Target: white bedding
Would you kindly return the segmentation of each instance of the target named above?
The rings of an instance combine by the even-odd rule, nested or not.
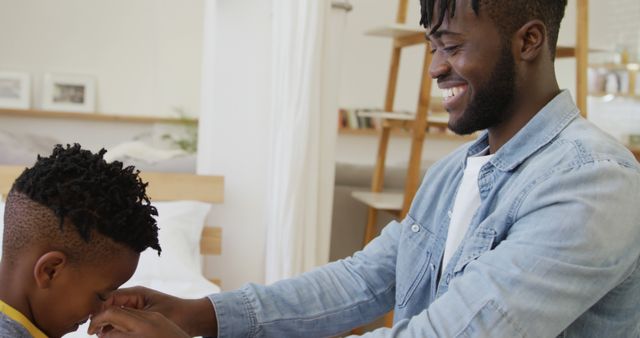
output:
[[[119,160],[121,158],[128,157],[134,160],[141,160],[149,163],[153,163],[164,160],[167,160],[175,157],[187,155],[185,151],[178,149],[161,149],[150,145],[141,141],[127,141],[110,148],[104,157],[107,162],[111,162],[115,160]]]
[[[144,141],[137,140],[127,141],[108,147],[104,158],[109,161],[116,160],[123,162],[127,166],[132,165],[144,172],[163,172],[196,173],[196,154],[190,154],[182,150],[172,148],[161,141],[154,141],[170,131],[162,131],[162,135],[153,135]],[[4,130],[0,128],[0,165],[16,165],[31,166],[36,160],[38,155],[49,155],[55,144],[66,144],[61,140],[40,134],[20,133]],[[96,152],[100,148],[95,148]]]

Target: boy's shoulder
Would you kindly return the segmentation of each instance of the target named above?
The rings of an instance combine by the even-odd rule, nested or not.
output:
[[[0,338],[32,338],[32,337],[28,330],[19,323],[0,311]]]

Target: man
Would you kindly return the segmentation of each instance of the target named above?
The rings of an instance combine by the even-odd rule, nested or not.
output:
[[[372,337],[601,337],[638,337],[640,333],[640,244],[640,212],[634,197],[640,189],[640,167],[628,151],[581,117],[568,92],[559,90],[555,76],[554,57],[560,23],[566,6],[566,0],[422,0],[422,19],[434,55],[430,71],[444,93],[444,104],[450,115],[449,127],[460,135],[487,129],[476,141],[462,147],[430,168],[405,220],[390,223],[363,251],[306,274],[267,287],[249,284],[240,290],[214,295],[207,299],[184,301],[143,289],[126,290],[111,298],[112,303],[162,312],[189,333],[226,337],[267,337],[330,336],[372,320],[390,310],[395,310],[394,326],[366,334]],[[92,329],[113,323],[118,330],[145,337],[157,336],[152,327],[157,322],[149,312],[113,307],[93,319]]]

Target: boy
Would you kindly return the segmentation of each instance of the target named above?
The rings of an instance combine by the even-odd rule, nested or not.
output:
[[[153,217],[157,212],[146,195],[146,187],[132,166],[124,168],[120,162],[107,163],[103,158],[105,149],[95,154],[76,145],[68,146],[57,145],[49,157],[40,157],[32,168],[25,170],[16,180],[6,200],[2,257],[0,263],[0,337],[59,337],[73,331],[101,308],[103,302],[110,294],[131,277],[137,266],[140,253],[149,247],[160,253],[156,222]]]

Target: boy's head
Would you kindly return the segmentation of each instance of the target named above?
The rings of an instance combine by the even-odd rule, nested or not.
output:
[[[57,145],[49,157],[40,157],[32,168],[25,170],[16,180],[6,202],[2,260],[3,270],[15,275],[13,280],[22,282],[21,291],[30,311],[27,315],[49,337],[59,337],[68,332],[76,330],[78,325],[101,308],[102,300],[131,277],[136,269],[140,252],[150,247],[160,252],[157,234],[158,229],[154,217],[158,213],[150,203],[145,191],[146,186],[132,166],[124,168],[120,162],[107,163],[103,158],[104,149],[95,155],[77,145],[64,147]]]

